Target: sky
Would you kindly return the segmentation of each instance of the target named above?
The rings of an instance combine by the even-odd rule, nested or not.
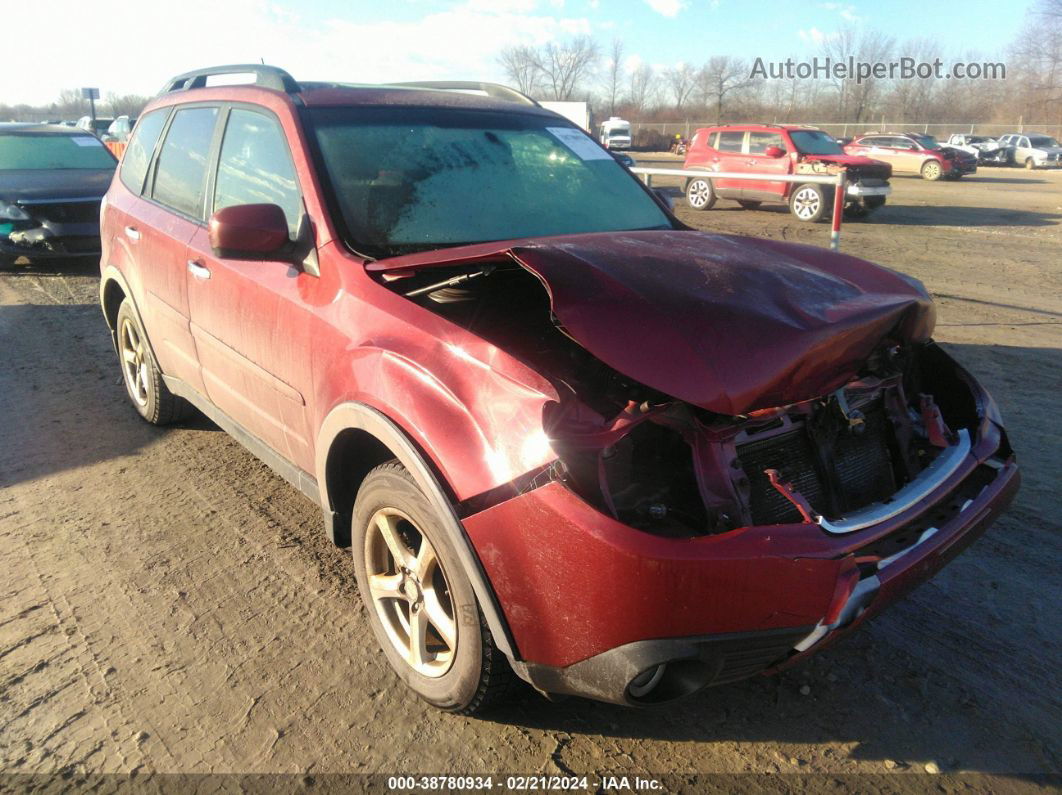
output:
[[[580,34],[593,35],[605,49],[617,37],[624,40],[629,66],[644,62],[663,67],[684,63],[698,65],[714,54],[773,60],[816,53],[822,41],[844,25],[869,26],[901,40],[922,36],[932,40],[944,60],[958,55],[1001,56],[1022,25],[1024,0],[1000,5],[996,0],[881,0],[845,2],[778,0],[643,0],[373,0],[129,0],[111,5],[75,0],[6,0],[3,15],[5,68],[0,71],[0,104],[41,104],[54,100],[62,88],[98,87],[102,93],[154,95],[169,76],[201,66],[264,61],[285,68],[298,79],[378,82],[441,79],[506,80],[496,60],[501,49],[516,44],[540,45]]]

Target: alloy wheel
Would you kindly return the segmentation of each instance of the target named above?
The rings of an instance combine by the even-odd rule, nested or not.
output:
[[[149,397],[149,385],[150,381],[149,362],[144,343],[137,328],[127,317],[123,321],[120,332],[120,344],[124,379],[130,395],[141,408],[147,404]]]
[[[811,187],[802,187],[795,195],[793,201],[794,212],[797,217],[802,220],[809,220],[813,218],[818,214],[821,202],[820,193]]]
[[[690,205],[695,209],[700,209],[706,206],[712,198],[712,188],[708,181],[701,179],[697,179],[691,182],[687,190],[687,199]]]
[[[447,673],[453,663],[458,641],[458,627],[453,600],[445,573],[432,543],[408,515],[395,508],[382,508],[371,517],[365,538],[364,554],[371,601],[390,642],[411,668],[425,677],[438,678]]]

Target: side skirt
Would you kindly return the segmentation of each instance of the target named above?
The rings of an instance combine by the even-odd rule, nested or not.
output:
[[[301,492],[316,505],[320,506],[320,493],[316,479],[296,466],[219,409],[204,396],[181,379],[163,375],[163,379],[168,389],[174,394],[186,400],[273,470],[277,474]]]

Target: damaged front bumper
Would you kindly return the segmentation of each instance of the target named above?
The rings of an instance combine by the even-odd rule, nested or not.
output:
[[[980,535],[1008,505],[1019,487],[1020,475],[998,425],[985,416],[959,461],[948,461],[948,471],[899,511],[872,525],[834,534],[815,522],[744,527],[716,535],[680,539],[659,537],[634,529],[594,509],[556,481],[465,518],[464,525],[498,594],[519,653],[518,672],[542,692],[577,695],[628,706],[658,703],[691,694],[704,687],[729,682],[793,664],[836,640],[931,576]]]
[[[98,223],[59,223],[46,221],[38,225],[26,226],[18,228],[10,224],[0,226],[0,255],[11,258],[26,257],[33,259],[54,259],[91,256],[100,254],[101,249]]]
[[[846,190],[849,197],[859,198],[872,197],[888,197],[891,193],[891,186],[887,184],[876,185],[872,184],[855,183],[847,186]]]

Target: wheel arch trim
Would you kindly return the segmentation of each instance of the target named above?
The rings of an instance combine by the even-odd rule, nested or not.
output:
[[[317,437],[315,468],[322,506],[328,524],[336,522],[333,495],[329,494],[328,463],[333,443],[345,430],[362,430],[389,449],[408,472],[436,510],[469,578],[497,647],[507,656],[516,674],[527,680],[524,665],[518,661],[517,651],[506,620],[482,566],[439,479],[420,451],[399,426],[380,411],[364,403],[344,402],[334,407],[324,419]]]
[[[113,326],[107,311],[107,294],[112,285],[117,285],[124,295],[125,300],[128,300],[140,326],[145,332],[143,336],[154,360],[158,362],[150,337],[146,332],[146,327],[129,283],[120,269],[113,265],[107,265],[102,269],[99,290],[99,301],[101,310],[111,334],[111,339],[116,355],[120,355],[118,348],[117,335],[117,309],[115,310]]]

